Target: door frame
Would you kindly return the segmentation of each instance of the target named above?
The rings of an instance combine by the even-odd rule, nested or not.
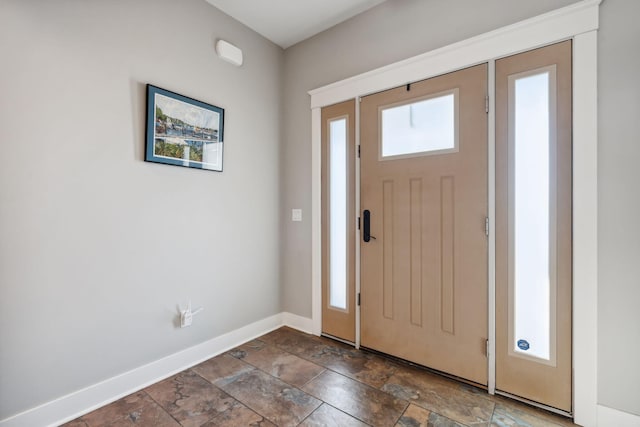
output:
[[[320,114],[321,107],[376,92],[482,63],[489,62],[489,112],[488,116],[489,216],[490,227],[488,279],[489,295],[488,320],[489,342],[488,372],[490,393],[495,393],[495,95],[495,60],[500,58],[569,39],[573,40],[573,299],[573,325],[581,325],[573,330],[573,411],[575,423],[595,427],[597,420],[597,144],[597,32],[599,25],[599,6],[602,0],[584,0],[571,5],[356,76],[310,91],[312,124],[312,178],[312,332],[318,336],[321,331],[321,183],[320,174],[321,168],[320,133],[322,124]],[[356,208],[359,213],[359,163],[356,167]],[[356,307],[356,345],[359,345],[360,310]],[[360,290],[359,275],[359,262],[356,262],[356,293]],[[359,102],[356,102],[356,129],[359,129]],[[355,142],[359,145],[359,133]]]

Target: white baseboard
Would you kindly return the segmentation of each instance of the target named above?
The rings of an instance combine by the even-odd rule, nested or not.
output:
[[[313,334],[313,319],[304,317],[291,313],[287,312],[282,312],[283,320],[283,325],[285,325],[298,330],[309,334]]]
[[[601,405],[597,405],[597,427],[640,427],[640,416],[621,411]]]
[[[137,391],[208,359],[284,325],[306,332],[311,331],[312,320],[290,313],[283,312],[255,322],[202,343],[88,387],[0,421],[0,427],[49,426],[57,426]]]

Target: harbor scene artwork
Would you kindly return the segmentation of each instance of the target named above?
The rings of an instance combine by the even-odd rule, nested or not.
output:
[[[147,85],[147,120],[146,161],[216,171],[223,171],[223,135],[224,109],[177,94],[151,85]]]

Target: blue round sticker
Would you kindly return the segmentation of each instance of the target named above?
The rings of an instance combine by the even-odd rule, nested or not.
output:
[[[517,341],[517,345],[519,349],[526,351],[527,350],[530,348],[529,342],[523,339],[521,339]]]

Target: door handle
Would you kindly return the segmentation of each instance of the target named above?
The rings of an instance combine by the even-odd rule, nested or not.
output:
[[[376,238],[370,234],[370,211],[368,210],[364,210],[363,215],[363,238],[364,242],[369,242],[371,238],[372,239],[376,240]]]

